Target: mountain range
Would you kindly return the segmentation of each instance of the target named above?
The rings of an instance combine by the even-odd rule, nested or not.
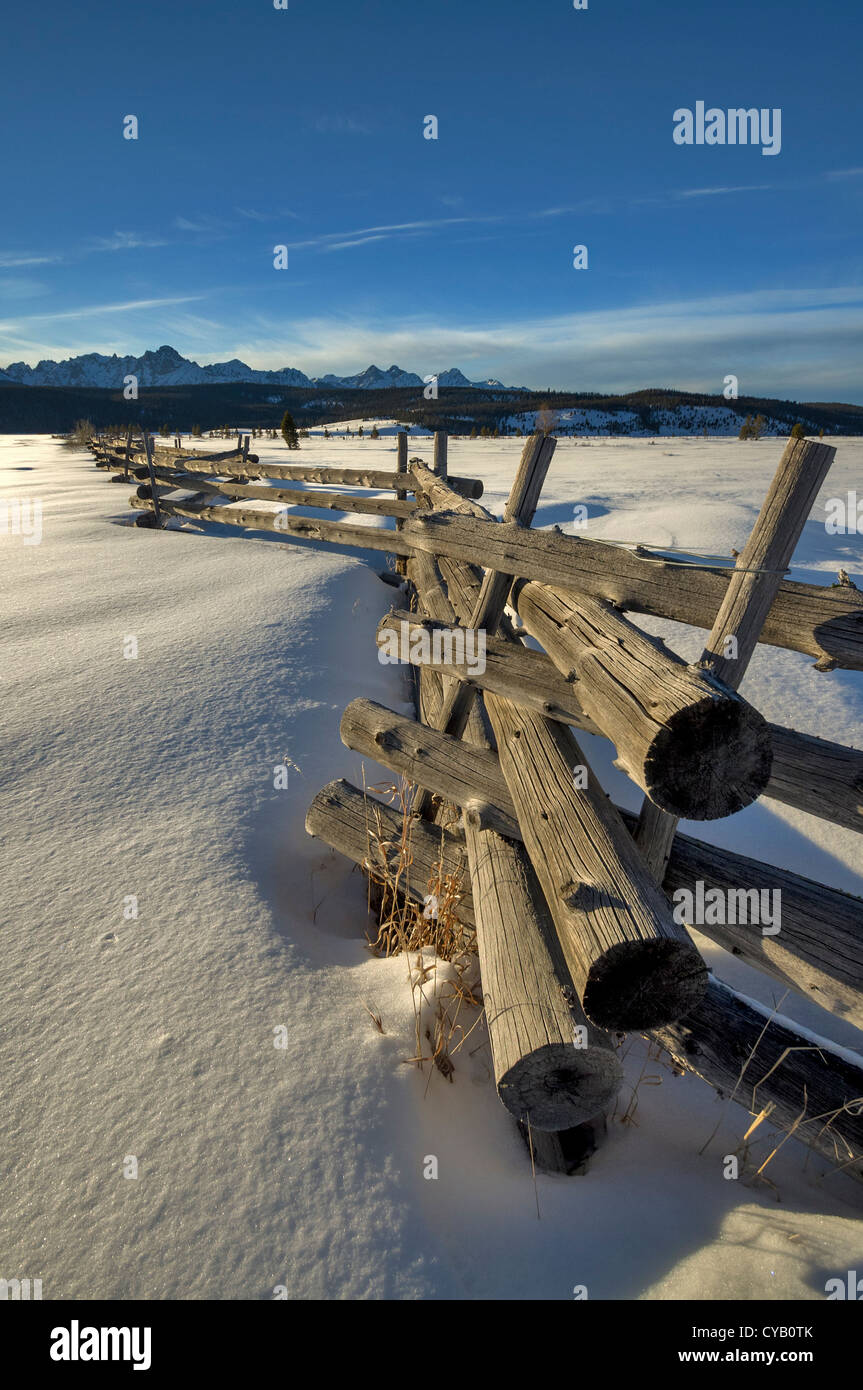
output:
[[[184,357],[168,344],[137,357],[89,353],[59,361],[41,360],[35,368],[24,362],[15,362],[0,371],[0,384],[64,387],[92,387],[117,390],[123,388],[125,376],[134,375],[140,387],[173,386],[238,383],[302,387],[337,387],[372,390],[423,386],[425,379],[394,364],[385,371],[372,364],[362,372],[352,376],[327,375],[310,378],[298,369],[288,367],[276,370],[257,370],[236,359],[204,366]],[[438,387],[515,390],[495,380],[472,382],[456,367],[438,374]]]

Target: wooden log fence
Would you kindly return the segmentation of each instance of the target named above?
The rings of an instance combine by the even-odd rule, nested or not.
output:
[[[730,572],[704,566],[683,566],[610,544],[550,531],[535,531],[451,512],[414,516],[401,533],[416,548],[470,562],[481,556],[483,564],[513,575],[612,602],[622,610],[639,612],[711,629],[730,581]],[[761,634],[765,643],[817,656],[820,669],[863,669],[863,593],[844,585],[829,587],[783,581],[778,590]]]
[[[736,689],[742,679],[770,609],[816,497],[835,455],[835,448],[812,441],[790,439],[749,539],[737,562],[710,633],[700,664]],[[678,814],[674,807],[661,806],[656,797],[644,801],[635,839],[655,875],[661,882],[675,832]]]
[[[416,490],[416,480],[410,471],[304,465],[280,465],[258,462],[258,456],[235,451],[218,454],[191,454],[156,447],[151,451],[155,466],[187,474],[201,474],[208,477],[218,478],[220,470],[238,478],[245,473],[285,481],[311,482],[329,486],[348,486],[407,494]],[[135,450],[128,456],[117,450],[104,457],[103,467],[123,468],[127,459],[130,467],[143,467],[147,461],[143,450]],[[481,480],[462,477],[449,478],[449,484],[460,497],[480,497],[483,487]]]
[[[155,465],[153,472],[158,482],[162,484],[161,495],[178,490],[202,492],[233,500],[246,498],[290,505],[363,514],[408,518],[416,507],[413,501],[340,493],[324,489],[283,488],[262,483],[249,483],[216,479],[196,473],[182,473]],[[135,495],[145,501],[150,495],[143,482]],[[134,475],[147,477],[146,470],[136,469]]]
[[[477,922],[477,941],[485,1012],[499,1097],[518,1121],[529,1115],[532,1130],[558,1132],[590,1123],[608,1107],[622,1082],[622,1069],[607,1034],[591,1026],[579,1004],[574,983],[558,943],[546,902],[524,847],[483,825],[476,814],[465,816],[465,840]],[[453,622],[456,615],[433,559],[418,555],[409,567],[416,594],[426,610]],[[482,750],[494,759],[491,733],[480,696],[469,713],[464,732],[471,751]],[[442,689],[439,703],[433,712],[435,725],[443,724],[447,708]]]
[[[386,649],[398,654],[399,660],[453,677],[509,699],[520,706],[593,734],[603,733],[579,704],[578,686],[563,675],[545,653],[495,637],[485,637],[482,664],[476,658],[482,640],[474,630],[395,608],[382,618],[378,627],[379,646],[385,633],[391,636]],[[863,751],[769,723],[772,758],[770,775],[762,795],[848,829],[863,832]]]
[[[554,451],[556,441],[537,435],[527,440],[504,513],[504,519],[514,525],[530,527],[541,491]],[[470,626],[494,635],[500,622],[512,583],[512,576],[488,568],[480,586],[470,620]],[[465,729],[474,698],[474,689],[468,683],[452,681],[444,692],[438,723],[441,729],[458,737]],[[449,493],[448,485],[440,480],[434,485]],[[417,808],[418,815],[423,813],[422,796]]]
[[[737,691],[757,642],[808,654],[820,671],[863,668],[863,595],[846,582],[820,587],[786,579],[794,547],[836,450],[809,440],[789,442],[752,535],[736,565],[682,564],[659,553],[531,528],[555,442],[538,435],[528,440],[502,521],[481,506],[482,482],[450,475],[446,435],[435,436],[432,467],[408,457],[406,433],[396,439],[396,470],[269,464],[248,452],[248,437],[220,455],[159,446],[127,437],[93,442],[97,464],[139,484],[131,503],[147,521],[185,518],[392,554],[407,591],[377,628],[379,657],[411,666],[418,676],[419,719],[411,719],[361,697],[344,710],[340,733],[346,745],[414,786],[408,872],[404,872],[405,816],[343,781],[328,784],[309,807],[306,829],[419,904],[436,874],[462,876],[452,913],[475,938],[495,1081],[501,1101],[529,1136],[538,1165],[568,1172],[567,1135],[594,1142],[623,1079],[615,1039],[636,1030],[747,1111],[801,1139],[835,1167],[863,1181],[863,1064],[711,978],[686,927],[863,1031],[863,899],[676,831],[678,818],[708,820],[732,814],[762,795],[845,828],[863,830],[863,751],[769,723]],[[645,796],[641,817],[614,806],[589,765],[573,729],[601,734],[614,744],[618,764]],[[702,660],[687,664],[625,616],[650,614],[708,630]],[[294,506],[393,519],[388,527],[295,515]]]
[[[783,983],[863,1029],[863,1001],[859,993],[863,972],[863,899],[683,834],[676,835],[662,886],[670,901],[681,888],[695,900],[713,903],[716,890],[735,908],[734,920],[726,921],[713,912],[696,927],[706,937]],[[348,706],[342,721],[342,737],[348,746],[417,784],[425,784],[440,797],[455,803],[479,824],[522,839],[516,807],[494,750],[461,749],[451,737],[369,701],[359,700]],[[774,922],[766,923],[768,934],[745,920],[745,911],[732,895],[744,892],[768,899],[781,905],[781,928],[773,935]],[[638,817],[622,808],[616,808],[627,829],[633,833]]]
[[[595,725],[617,746],[619,764],[656,805],[675,815],[700,820],[727,816],[751,803],[765,789],[770,773],[772,756],[768,726],[762,716],[710,672],[685,663],[666,649],[662,640],[646,636],[605,601],[570,595],[536,583],[519,583],[514,590],[514,604],[528,631],[539,641],[565,678],[576,685],[580,704]]]
[[[556,927],[561,949],[588,1020],[605,1029],[650,1026],[646,1021],[662,1013],[676,1018],[695,1002],[706,985],[706,970],[683,929],[675,924],[660,893],[655,893],[626,831],[607,801],[569,730],[532,716],[496,696],[486,701],[523,836]],[[507,509],[511,517],[532,518],[550,455],[549,442],[537,435],[525,448]],[[458,572],[452,572],[450,590],[454,608],[464,614],[471,597],[469,581],[463,588]],[[481,804],[466,807],[466,820],[479,829],[488,810]],[[574,787],[573,769],[581,764],[587,774],[583,787]],[[473,619],[481,609],[491,586],[483,585],[475,602]]]
[[[863,1183],[863,1067],[845,1052],[820,1039],[800,1033],[788,1019],[777,1017],[713,978],[704,999],[696,1012],[653,1034],[653,1039],[684,1067],[702,1077],[723,1096],[738,1103],[751,1114],[795,1137],[828,1160],[827,1178],[843,1172]]]

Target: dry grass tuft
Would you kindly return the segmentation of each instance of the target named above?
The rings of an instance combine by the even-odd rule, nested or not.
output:
[[[378,919],[378,933],[369,946],[376,955],[389,956],[430,947],[441,960],[451,962],[477,951],[475,932],[461,921],[455,913],[462,899],[466,864],[453,874],[444,871],[443,852],[446,840],[445,828],[441,827],[441,854],[426,882],[417,884],[413,869],[413,856],[411,847],[413,787],[401,777],[398,782],[366,789],[368,855],[363,867],[367,875],[369,909]],[[374,800],[367,795],[369,791],[385,794],[390,805],[397,806],[401,819],[398,839],[386,835]]]
[[[854,1098],[831,1112],[809,1115],[809,1097],[804,1086],[802,1108],[789,1126],[780,1125],[773,1128],[770,1120],[776,1105],[772,1101],[762,1106],[758,1096],[759,1087],[780,1068],[791,1053],[798,1051],[820,1051],[816,1044],[785,1048],[769,1069],[752,1087],[751,1094],[740,1098],[740,1103],[751,1112],[752,1118],[733,1151],[739,1162],[741,1176],[748,1187],[767,1186],[781,1203],[782,1192],[766,1170],[791,1137],[799,1140],[809,1149],[801,1171],[806,1171],[813,1154],[818,1152],[814,1143],[827,1133],[832,1141],[834,1166],[820,1177],[821,1182],[861,1159],[859,1153],[854,1153],[843,1137],[836,1134],[832,1123],[843,1113],[860,1114],[863,1107],[863,1097]],[[735,1085],[729,1095],[717,1086],[712,1087],[723,1104],[719,1119],[698,1153],[704,1155],[718,1133],[742,1087],[745,1076],[772,1021],[787,996],[787,990],[774,1008],[742,1064]],[[659,1047],[659,1055],[651,1055],[651,1049],[658,1045],[642,1034],[648,1049],[648,1057],[678,1075],[691,1074],[710,1085],[687,1061]],[[758,1144],[771,1145],[767,1156],[761,1160],[755,1151]],[[815,1135],[810,1132],[815,1125],[821,1126]]]
[[[425,883],[416,881],[411,843],[414,787],[401,777],[396,783],[364,789],[366,794],[368,851],[363,867],[368,880],[368,906],[377,921],[377,937],[368,940],[371,951],[378,956],[406,955],[415,1017],[416,1054],[405,1061],[421,1068],[428,1064],[451,1082],[455,1068],[454,1058],[482,1017],[470,1017],[482,1005],[475,931],[455,915],[463,896],[467,865],[463,860],[455,873],[444,870],[445,827],[440,827],[441,853]],[[383,795],[400,813],[399,837],[386,834],[370,790]]]

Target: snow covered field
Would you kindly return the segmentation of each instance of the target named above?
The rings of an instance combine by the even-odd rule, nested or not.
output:
[[[723,1179],[722,1157],[736,1148],[750,1120],[698,1080],[648,1065],[633,1124],[621,1124],[628,1088],[586,1177],[532,1179],[527,1154],[495,1094],[483,1048],[458,1061],[453,1084],[410,1066],[414,1018],[405,959],[375,960],[364,947],[365,897],[360,876],[302,828],[308,802],[332,776],[362,782],[362,760],[338,741],[341,710],[359,694],[403,708],[405,673],[377,661],[373,633],[396,594],[376,577],[384,556],[206,528],[149,532],[128,527],[130,487],[110,485],[88,456],[41,437],[0,436],[0,500],[10,503],[40,502],[42,542],[0,533],[4,766],[0,1069],[0,1277],[41,1278],[46,1298],[270,1299],[281,1284],[292,1298],[568,1299],[582,1283],[592,1298],[824,1298],[825,1279],[861,1266],[860,1193],[803,1167],[807,1151],[791,1140],[768,1168],[776,1190]],[[535,524],[571,529],[576,505],[587,506],[587,535],[726,553],[744,543],[783,448],[782,440],[563,441],[558,447]],[[769,719],[848,744],[863,743],[863,673],[817,674],[806,656],[760,647],[742,691]],[[769,801],[694,833],[853,892],[863,893],[859,836]],[[836,463],[804,533],[792,578],[829,584],[840,565],[863,585],[862,538],[825,534],[824,502],[861,485],[863,440],[839,440]],[[485,480],[484,505],[499,512],[510,488],[521,440],[452,441],[449,469]],[[315,463],[394,467],[394,440],[315,438],[302,444]],[[719,976],[772,1007],[779,989],[708,943],[701,943]],[[790,994],[783,1013],[863,1054],[863,1036]],[[583,738],[608,791],[633,808],[639,802],[602,740]],[[699,654],[703,633],[648,620],[685,657]],[[632,1087],[640,1080],[647,1048],[632,1037],[625,1067]],[[260,441],[262,457],[286,461],[282,442]],[[423,1178],[425,1156],[438,1156],[438,1180]],[[274,768],[289,766],[288,788],[274,789]],[[410,452],[430,458],[431,440],[415,438]],[[369,765],[367,782],[388,780]]]

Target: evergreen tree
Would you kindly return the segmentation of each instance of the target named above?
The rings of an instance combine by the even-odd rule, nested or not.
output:
[[[281,432],[286,445],[291,450],[299,449],[299,442],[296,425],[290,412],[286,411],[283,416],[281,424]]]
[[[373,423],[372,429],[370,432],[370,438],[376,439],[379,438],[379,433],[377,425]]]
[[[796,422],[790,433],[792,439],[801,439],[805,437],[805,428],[801,422]]]
[[[162,424],[160,427],[159,433],[161,437],[170,437],[171,429],[169,424]]]
[[[95,427],[89,420],[83,419],[79,419],[75,424],[72,430],[66,437],[66,442],[72,444],[88,444],[95,434]]]

